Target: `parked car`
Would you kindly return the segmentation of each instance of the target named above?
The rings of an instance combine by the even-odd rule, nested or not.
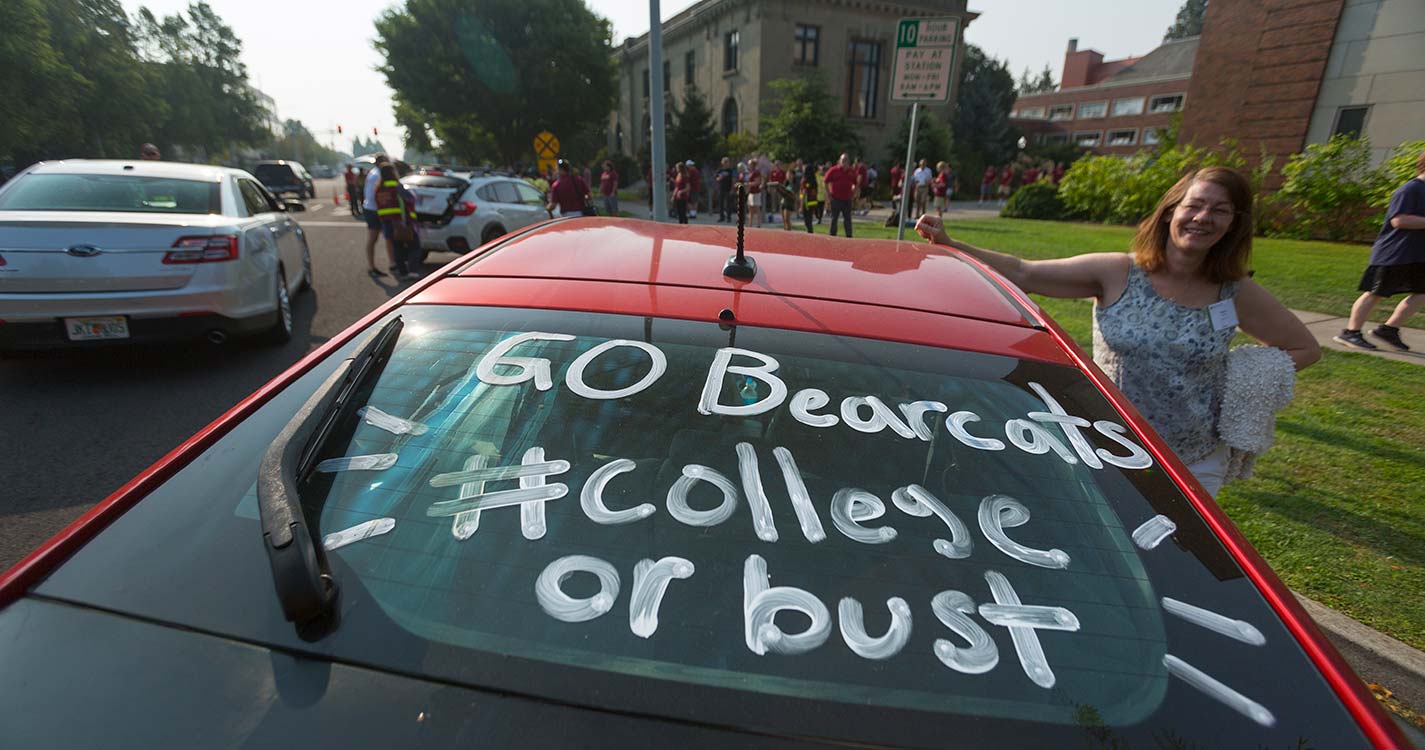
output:
[[[279,196],[288,193],[296,194],[300,198],[312,198],[316,196],[313,179],[306,169],[299,162],[280,160],[259,162],[254,166],[253,173],[268,190]]]
[[[543,196],[527,182],[514,178],[477,173],[473,175],[446,172],[442,174],[412,174],[402,178],[402,183],[417,195],[417,214],[423,226],[421,234],[422,262],[430,251],[445,251],[462,254],[505,234],[550,218]]]
[[[305,210],[300,202],[279,202],[252,175],[237,169],[178,163],[110,160],[70,160],[33,165],[0,188],[0,348],[62,348],[204,336],[218,343],[231,335],[264,334],[276,341],[287,341],[292,332],[291,295],[312,283],[311,259],[305,234],[289,212]]]
[[[736,229],[579,217],[510,233],[413,286],[301,360],[0,577],[0,722],[7,747],[490,747],[1401,748],[1407,742],[1286,589],[1176,457],[1073,342],[1025,296],[966,255],[932,246],[748,230],[745,249],[754,262],[724,264],[738,242]]]

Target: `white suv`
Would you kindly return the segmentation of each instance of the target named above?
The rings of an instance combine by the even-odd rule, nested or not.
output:
[[[462,254],[507,233],[550,218],[543,195],[529,183],[517,178],[491,175],[477,175],[466,178],[448,173],[443,175],[413,174],[402,178],[402,183],[417,196],[417,213],[422,223],[421,240],[423,254],[432,251],[446,251]]]

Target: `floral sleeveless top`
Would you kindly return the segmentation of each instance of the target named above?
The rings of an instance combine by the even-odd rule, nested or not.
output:
[[[1236,327],[1214,330],[1207,308],[1190,308],[1158,296],[1143,269],[1134,264],[1130,268],[1126,287],[1120,298],[1108,306],[1095,305],[1093,327],[1093,356],[1095,361],[1184,462],[1190,464],[1207,457],[1218,447],[1217,421],[1229,345],[1236,332]],[[1235,298],[1237,281],[1223,283],[1218,301]]]

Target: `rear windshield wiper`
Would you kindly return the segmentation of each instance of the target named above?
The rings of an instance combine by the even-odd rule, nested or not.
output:
[[[257,483],[258,508],[275,590],[286,619],[296,624],[302,637],[315,640],[336,626],[338,587],[331,574],[321,541],[314,533],[315,521],[309,524],[298,494],[298,485],[308,477],[318,454],[340,420],[352,410],[354,397],[365,383],[384,368],[404,325],[398,316],[375,333],[351,358],[325,381],[281,431],[267,451],[261,463]]]

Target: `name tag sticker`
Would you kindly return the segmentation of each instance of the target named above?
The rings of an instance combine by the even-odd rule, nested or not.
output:
[[[1208,310],[1214,330],[1223,330],[1238,326],[1238,319],[1233,300],[1229,299],[1209,305]]]

